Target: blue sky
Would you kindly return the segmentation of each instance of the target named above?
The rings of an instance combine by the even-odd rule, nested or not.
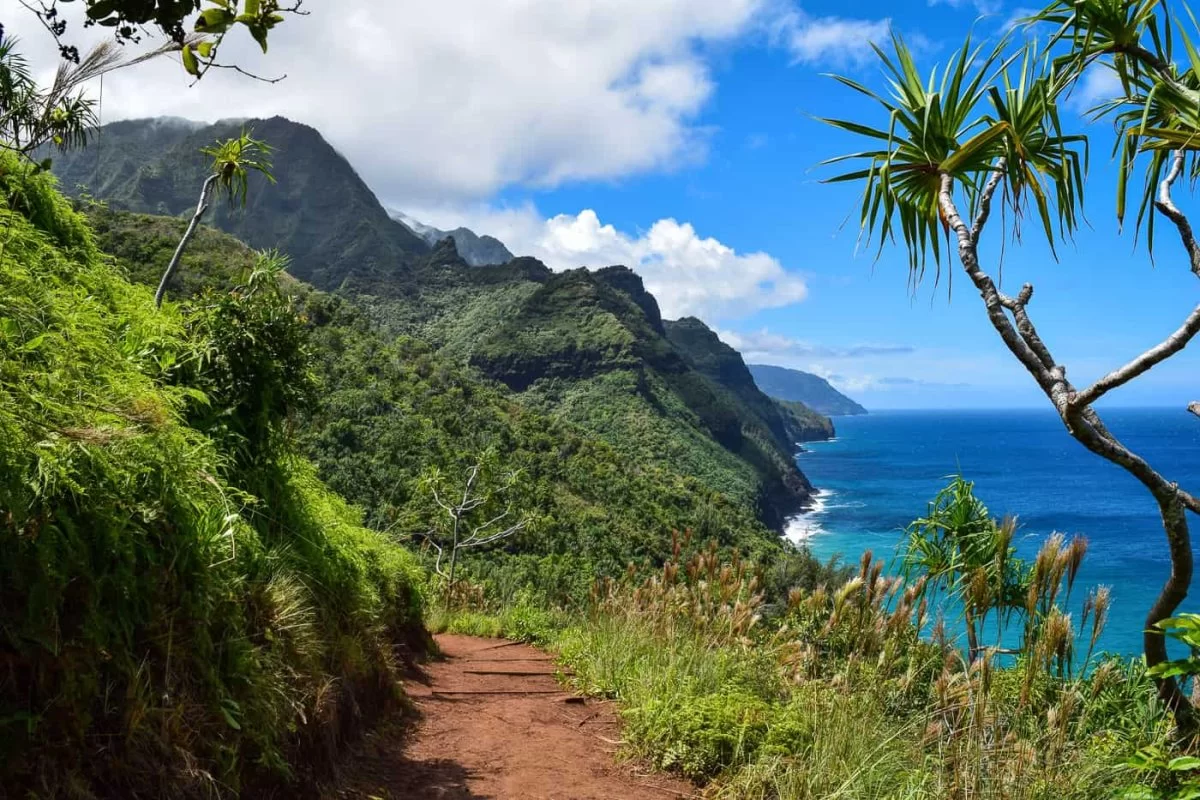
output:
[[[856,253],[858,187],[820,184],[831,172],[816,166],[825,158],[857,149],[862,144],[813,118],[838,115],[887,127],[878,110],[821,74],[830,69],[879,85],[876,62],[796,63],[787,49],[752,39],[713,56],[716,91],[696,123],[712,129],[707,159],[673,171],[599,183],[574,184],[538,193],[516,186],[500,194],[501,202],[518,204],[531,199],[547,215],[593,207],[604,221],[626,231],[640,231],[664,215],[686,220],[739,252],[762,250],[805,279],[809,292],[804,301],[779,308],[709,320],[754,359],[815,370],[829,376],[871,408],[1045,405],[1045,399],[998,341],[967,281],[949,265],[938,288],[930,278],[914,294],[908,285],[905,254],[889,247],[875,263],[872,250]],[[1154,266],[1128,230],[1124,236],[1115,231],[1110,131],[1072,112],[1069,123],[1093,136],[1093,161],[1088,183],[1088,217],[1093,227],[1061,250],[1058,264],[1034,234],[1006,250],[1002,285],[1015,288],[1028,279],[1037,287],[1031,311],[1041,331],[1077,383],[1101,375],[1172,332],[1195,304],[1196,284],[1176,241],[1162,234]],[[1000,5],[986,18],[971,4],[931,6],[922,1],[853,4],[864,17],[889,16],[900,31],[916,41],[925,65],[940,64],[974,24],[977,34],[997,32],[1017,9]],[[1196,352],[1185,354],[1112,398],[1117,405],[1182,405],[1195,397]],[[847,4],[809,2],[804,8],[813,15],[838,14]],[[996,263],[999,230],[984,246]]]
[[[860,148],[862,144],[814,119],[838,115],[886,126],[878,110],[821,74],[837,70],[879,87],[879,71],[865,44],[894,26],[912,41],[925,68],[945,60],[972,27],[981,36],[997,35],[1030,1],[1016,2],[757,0],[464,0],[375,2],[362,0],[311,0],[312,15],[281,27],[266,61],[247,43],[235,43],[225,52],[264,74],[288,74],[281,84],[267,85],[222,72],[189,89],[176,63],[154,63],[112,76],[104,88],[104,121],[166,114],[198,119],[279,114],[314,125],[348,157],[386,205],[443,228],[465,223],[557,268],[625,263],[640,272],[669,315],[697,314],[752,359],[818,372],[871,408],[1044,406],[1047,402],[1003,348],[962,275],[948,265],[938,288],[930,280],[911,292],[904,253],[888,248],[879,259],[856,251],[858,187],[820,184],[822,159]],[[1030,313],[1077,384],[1119,365],[1174,330],[1195,303],[1196,287],[1177,243],[1163,235],[1156,265],[1115,229],[1109,130],[1070,111],[1067,120],[1094,137],[1087,212],[1091,224],[1055,263],[1034,236],[1006,250],[1002,281],[1011,290],[1028,279],[1038,288]],[[1111,397],[1112,404],[1178,406],[1194,399],[1196,353],[1186,353]],[[0,0],[0,20],[27,39],[27,52],[43,70],[53,67],[54,52],[15,0]],[[998,231],[984,243],[985,267],[996,273]]]

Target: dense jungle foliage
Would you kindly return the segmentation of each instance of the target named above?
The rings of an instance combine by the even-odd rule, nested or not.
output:
[[[447,240],[430,246],[386,212],[346,161],[310,127],[277,118],[244,123],[273,146],[277,186],[253,175],[246,209],[216,208],[210,222],[256,247],[276,247],[294,257],[290,271],[300,279],[354,301],[389,338],[408,336],[429,344],[446,363],[507,386],[521,403],[547,417],[566,422],[610,444],[627,464],[688,476],[745,508],[776,530],[808,498],[811,488],[792,460],[796,439],[820,437],[827,422],[801,426],[760,391],[737,353],[720,342],[698,319],[664,323],[656,302],[633,271],[620,267],[555,274],[535,259],[517,258],[504,265],[472,267]],[[196,126],[172,120],[142,120],[105,125],[90,148],[57,156],[54,169],[68,192],[95,195],[114,209],[172,215],[191,212],[205,169],[197,148],[214,138],[236,134],[242,123]]]
[[[416,339],[386,335],[355,303],[283,278],[304,316],[313,368],[318,385],[317,400],[300,413],[296,437],[329,486],[365,510],[368,524],[407,537],[428,527],[430,497],[422,483],[432,470],[460,477],[487,451],[502,453],[505,465],[520,474],[511,499],[528,521],[527,529],[500,548],[470,560],[467,567],[507,596],[531,581],[560,598],[585,598],[593,576],[620,574],[630,562],[659,564],[669,556],[672,531],[683,530],[767,562],[785,553],[785,545],[743,506],[713,491],[681,470],[628,459],[617,449],[580,428],[516,401],[504,388],[479,379]],[[101,204],[85,205],[99,242],[135,282],[154,284],[184,225],[181,220],[115,211]],[[173,292],[191,293],[204,286],[229,287],[235,274],[254,265],[256,254],[225,234],[204,228],[185,258]]]
[[[292,437],[299,412],[312,404],[315,388],[305,331],[277,280],[280,262],[269,256],[238,263],[235,291],[208,290],[157,312],[149,288],[129,283],[98,245],[89,223],[59,195],[50,176],[9,154],[0,154],[0,600],[0,792],[12,796],[205,796],[321,777],[347,737],[400,700],[396,673],[404,660],[424,649],[420,569],[413,555],[363,524],[360,515],[322,483]]]

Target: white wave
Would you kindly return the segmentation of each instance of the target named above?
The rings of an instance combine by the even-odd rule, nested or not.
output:
[[[784,536],[796,544],[801,544],[825,532],[820,520],[829,507],[829,503],[834,494],[831,490],[820,489],[813,496],[813,506],[805,512],[796,515],[787,521],[784,528]]]

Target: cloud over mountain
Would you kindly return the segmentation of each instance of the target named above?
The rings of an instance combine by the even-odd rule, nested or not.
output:
[[[689,223],[667,218],[654,222],[643,234],[629,234],[601,221],[594,209],[546,218],[528,205],[515,209],[435,210],[415,212],[416,216],[444,227],[462,224],[479,233],[487,233],[500,239],[516,254],[534,256],[556,270],[585,266],[598,267],[620,264],[636,270],[657,299],[666,319],[692,315],[711,321],[742,318],[766,308],[782,307],[804,300],[809,292],[802,276],[788,270],[775,258],[764,252],[741,253],[714,238],[703,236]]]
[[[774,28],[800,61],[864,45],[860,35],[882,23],[810,17],[780,0],[529,0],[518,5],[482,0],[449,0],[433,5],[415,0],[312,0],[310,16],[290,19],[271,38],[271,51],[265,58],[247,36],[232,36],[222,49],[223,58],[266,76],[288,75],[280,84],[266,84],[218,69],[192,88],[178,63],[165,59],[108,76],[104,88],[103,121],[166,115],[203,119],[281,115],[316,126],[357,166],[385,203],[400,207],[488,198],[507,185],[547,186],[668,169],[704,157],[710,129],[697,119],[716,89],[712,65],[724,48]],[[0,19],[24,40],[23,48],[35,65],[48,72],[56,60],[53,43],[19,0],[0,0]],[[80,46],[110,34],[107,30],[82,28],[74,11],[69,39]]]

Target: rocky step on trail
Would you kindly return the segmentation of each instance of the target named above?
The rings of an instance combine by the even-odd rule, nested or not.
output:
[[[350,800],[484,800],[674,800],[696,796],[694,786],[617,760],[621,730],[612,704],[576,696],[559,686],[553,659],[526,644],[456,635],[440,635],[436,638],[445,658],[428,663],[405,685],[420,717],[403,735],[386,729],[369,735],[345,768],[332,797]]]

